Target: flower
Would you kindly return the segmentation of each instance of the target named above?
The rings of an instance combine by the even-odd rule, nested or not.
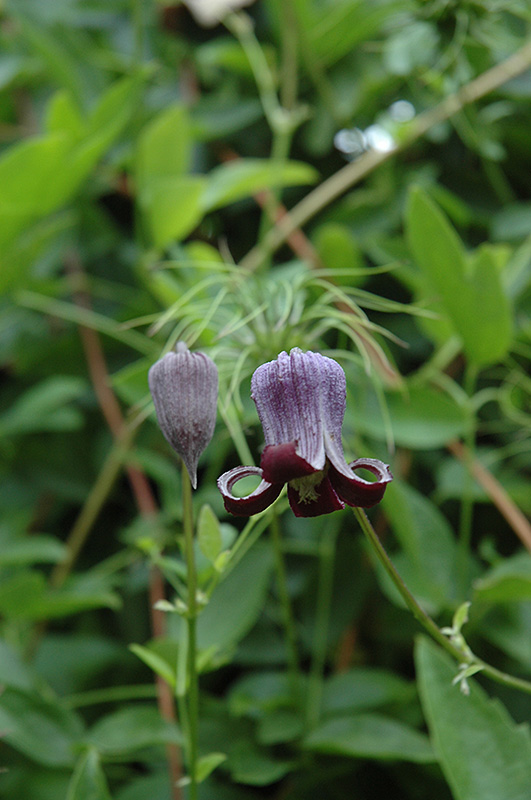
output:
[[[264,510],[278,497],[284,485],[288,484],[288,499],[295,515],[305,517],[321,515],[350,506],[371,507],[382,499],[387,483],[393,479],[389,466],[376,459],[359,459],[347,465],[343,452],[341,431],[346,405],[346,378],[341,366],[331,359],[310,351],[305,353],[295,347],[289,354],[282,352],[277,359],[260,366],[252,376],[251,391],[264,432],[265,444],[260,467],[241,466],[224,473],[218,480],[218,487],[223,497],[226,510],[236,515],[249,516]],[[240,498],[233,496],[232,488],[239,480],[252,475],[261,477],[260,485],[248,496]],[[367,470],[376,476],[376,481],[369,481],[354,473],[358,469]]]
[[[199,352],[191,353],[185,343],[179,342],[176,346],[176,352],[169,352],[154,364],[150,369],[148,375],[149,388],[153,398],[158,422],[164,436],[172,447],[181,457],[188,472],[193,489],[197,488],[197,467],[200,456],[211,440],[215,428],[218,387],[218,375],[216,366],[208,356]]]
[[[185,4],[196,19],[199,24],[206,27],[216,26],[229,12],[250,4],[254,0],[184,0]]]

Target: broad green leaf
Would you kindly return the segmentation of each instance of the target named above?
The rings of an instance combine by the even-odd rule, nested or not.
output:
[[[441,447],[450,441],[461,436],[467,431],[468,417],[465,410],[448,395],[435,389],[414,385],[410,385],[405,392],[388,392],[385,398],[391,423],[393,437],[397,445],[414,449],[431,449]],[[371,388],[367,387],[364,392],[358,392],[352,405],[355,426],[370,436],[382,441],[386,439],[386,429],[376,396]]]
[[[46,111],[46,128],[49,133],[69,133],[73,140],[79,140],[82,136],[84,132],[84,122],[78,106],[70,92],[64,89],[55,93],[48,104]]]
[[[139,197],[140,206],[145,214],[155,247],[162,249],[173,242],[185,238],[198,225],[202,218],[201,200],[203,193],[206,179],[202,176],[194,175],[184,176],[158,177],[148,180],[143,184]]]
[[[214,563],[222,548],[222,538],[220,525],[219,521],[209,505],[206,504],[201,507],[197,523],[197,536],[200,549],[203,554],[210,562]]]
[[[156,181],[167,178],[176,178],[187,172],[190,160],[192,143],[188,113],[184,106],[176,105],[164,110],[144,128],[138,139],[135,170],[138,189],[141,195]]]
[[[37,385],[27,390],[0,418],[0,430],[3,435],[16,435],[32,433],[36,431],[43,431],[72,430],[81,426],[83,419],[78,410],[65,405],[79,397],[86,388],[85,381],[71,376],[54,376],[46,379]]]
[[[42,535],[33,535],[23,538],[5,541],[0,536],[0,566],[16,566],[40,563],[56,563],[64,559],[67,552],[65,545],[54,537]]]
[[[181,736],[178,728],[175,724],[163,719],[155,705],[136,705],[113,712],[100,719],[89,731],[88,739],[99,752],[108,757],[115,757],[132,753],[143,748],[171,743],[181,744]]]
[[[314,236],[314,243],[320,259],[326,267],[332,270],[344,269],[351,273],[348,280],[350,286],[357,285],[363,280],[359,277],[352,275],[352,271],[363,266],[360,247],[353,235],[346,225],[330,222],[319,227]]]
[[[215,168],[207,175],[207,184],[201,199],[201,207],[205,213],[247,197],[263,190],[286,186],[290,186],[313,183],[317,177],[317,173],[313,167],[305,163],[293,161],[277,162],[265,159],[238,159]]]
[[[36,684],[36,677],[32,672],[29,666],[7,642],[0,640],[0,684],[3,688],[10,687],[23,690],[28,691],[34,688]]]
[[[286,775],[295,765],[293,761],[274,759],[267,752],[258,748],[251,740],[238,742],[231,750],[227,763],[234,781],[255,786],[266,786],[278,781]]]
[[[493,603],[515,602],[531,600],[531,554],[522,552],[506,559],[493,567],[474,583],[474,599]]]
[[[421,763],[432,763],[435,757],[428,739],[425,735],[402,723],[382,715],[365,713],[333,718],[320,724],[304,741],[304,747],[314,752],[351,757],[384,760],[400,760]]]
[[[0,729],[3,733],[6,741],[14,748],[35,762],[52,767],[72,767],[75,761],[75,750],[83,733],[82,723],[74,713],[66,710],[55,700],[45,700],[37,696],[23,693],[12,689],[6,689],[2,695],[0,705]]]
[[[403,551],[395,560],[396,565],[409,588],[420,601],[428,605],[432,613],[436,613],[443,608],[452,607],[455,592],[456,572],[456,547],[452,530],[447,520],[433,503],[412,487],[395,480],[388,488],[382,502],[382,506]]]
[[[370,669],[358,667],[340,674],[335,674],[328,678],[324,684],[321,708],[323,715],[332,715],[403,703],[411,700],[414,693],[414,686],[390,671],[374,668]]]
[[[255,716],[285,707],[290,704],[290,690],[289,679],[285,672],[260,671],[260,672],[247,674],[235,682],[230,690],[228,700],[230,712],[235,716]]]
[[[422,636],[417,643],[415,657],[421,700],[439,762],[456,800],[528,800],[531,770],[531,740],[528,727],[516,725],[498,699],[489,698],[482,688],[470,679],[470,696],[465,696],[452,682],[457,670],[456,664],[437,646]]]
[[[291,709],[284,708],[271,711],[261,718],[258,725],[257,734],[258,741],[262,744],[267,745],[274,745],[292,741],[299,738],[305,731],[304,726],[304,721],[299,713]]]
[[[176,678],[175,673],[175,668],[171,668],[166,659],[161,656],[153,650],[148,647],[136,644],[130,644],[129,649],[143,661],[146,665],[167,682],[170,687],[175,687]]]
[[[101,766],[97,751],[91,748],[80,757],[76,766],[69,785],[66,800],[112,800],[107,784],[104,772]]]
[[[504,357],[511,343],[512,335],[512,322],[509,301],[503,290],[495,256],[490,248],[480,248],[473,256],[467,257],[460,239],[444,215],[423,190],[417,187],[411,191],[407,211],[407,231],[411,250],[415,259],[452,322],[463,343],[465,353],[472,362],[481,365],[495,363]]]

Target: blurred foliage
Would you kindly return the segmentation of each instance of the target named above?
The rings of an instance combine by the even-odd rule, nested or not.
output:
[[[182,728],[157,703],[156,673],[180,699],[186,692],[179,597],[184,594],[179,467],[155,425],[147,388],[147,368],[179,339],[210,354],[220,370],[220,411],[215,438],[200,462],[197,565],[205,608],[199,619],[201,798],[244,800],[261,797],[432,800],[526,800],[530,760],[529,696],[474,676],[467,697],[452,682],[459,670],[434,643],[418,639],[416,623],[345,512],[308,521],[292,518],[282,497],[277,504],[302,671],[303,708],[292,690],[268,511],[246,523],[226,516],[214,479],[227,468],[258,460],[263,438],[248,390],[254,368],[293,346],[321,351],[342,363],[348,380],[345,451],[389,460],[396,479],[370,517],[412,593],[440,625],[448,625],[461,602],[472,602],[464,634],[472,650],[503,672],[530,678],[531,588],[529,461],[530,444],[531,158],[531,10],[526,0],[260,0],[209,29],[200,26],[185,5],[158,0],[6,0],[0,4],[0,616],[0,732],[5,740],[0,763],[0,795],[7,800],[174,800],[166,757],[183,747]],[[313,191],[319,200],[301,230],[271,248],[285,208],[295,209]],[[508,82],[502,74],[470,103],[463,87],[520,52],[521,61]],[[417,119],[455,97],[455,108],[416,136]],[[338,197],[327,180],[371,161],[361,180],[347,181]]]

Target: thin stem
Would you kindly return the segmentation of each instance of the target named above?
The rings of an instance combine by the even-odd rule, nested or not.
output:
[[[331,605],[333,589],[334,561],[337,530],[337,526],[331,531],[327,529],[322,536],[319,548],[319,572],[317,592],[317,606],[313,639],[312,658],[309,676],[306,704],[306,724],[307,730],[312,730],[316,725],[319,719],[320,710],[323,687],[323,680],[327,649]]]
[[[197,580],[194,547],[194,529],[192,499],[192,489],[187,470],[183,464],[182,479],[183,526],[185,556],[187,571],[187,595],[188,607],[186,619],[187,623],[187,671],[188,693],[188,767],[190,782],[189,800],[197,800],[198,719],[198,701],[199,697],[196,652],[197,646],[196,635],[197,613]]]
[[[419,623],[433,639],[460,663],[473,664],[479,666],[484,674],[496,682],[531,694],[531,682],[505,673],[491,666],[479,658],[468,649],[466,653],[450,641],[440,629],[434,621],[422,608],[411,593],[392,562],[363,510],[359,508],[352,508],[353,512],[376,555],[402,597],[406,605]]]
[[[300,694],[300,665],[297,644],[296,630],[287,581],[286,567],[282,545],[280,528],[277,513],[273,507],[270,525],[275,560],[278,589],[282,612],[287,646],[290,677],[294,699],[298,702]]]

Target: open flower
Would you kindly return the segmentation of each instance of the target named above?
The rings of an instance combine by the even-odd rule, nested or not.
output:
[[[184,342],[177,342],[176,351],[167,353],[150,368],[148,375],[149,388],[154,402],[158,422],[163,434],[171,446],[181,457],[188,472],[193,489],[197,488],[197,467],[200,456],[211,440],[215,428],[218,386],[218,375],[216,366],[210,358],[203,353],[190,351]]]
[[[252,394],[264,432],[265,444],[260,467],[241,466],[224,473],[218,480],[218,487],[223,497],[226,509],[236,515],[249,516],[264,510],[277,498],[286,482],[290,505],[296,516],[307,517],[333,512],[346,506],[371,507],[380,501],[392,476],[388,466],[377,459],[359,459],[347,465],[343,452],[341,432],[346,405],[346,379],[341,366],[333,360],[313,352],[304,353],[297,347],[288,354],[283,351],[276,360],[262,365],[254,373],[251,385]],[[233,496],[232,488],[241,478],[258,475],[261,479],[259,486],[248,496],[240,498]],[[367,470],[377,478],[374,482],[354,474],[359,469]]]

